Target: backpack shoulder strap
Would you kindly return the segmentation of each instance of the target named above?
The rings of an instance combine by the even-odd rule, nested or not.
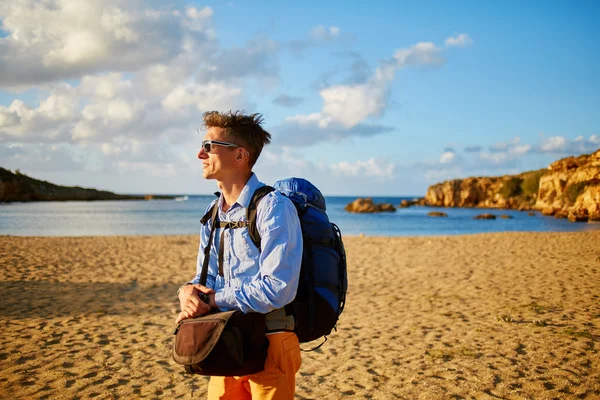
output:
[[[270,186],[266,185],[259,188],[254,192],[247,210],[247,218],[249,234],[253,242],[258,249],[261,250],[261,238],[256,224],[257,210],[258,202],[268,194],[276,189]]]
[[[208,269],[210,254],[213,238],[217,224],[218,220],[218,208],[216,202],[211,208],[210,214],[211,213],[210,217],[212,221],[212,225],[210,231],[208,242],[204,250],[204,257],[203,264],[201,272],[200,284],[205,287],[208,275]]]
[[[204,216],[200,219],[201,224],[206,225],[206,224],[211,217],[213,212],[213,210],[218,204],[218,202],[214,202],[212,206],[208,209]],[[214,192],[214,195],[218,197],[216,198],[220,197],[220,192]]]

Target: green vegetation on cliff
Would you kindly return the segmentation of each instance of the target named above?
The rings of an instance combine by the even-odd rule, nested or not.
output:
[[[78,187],[69,187],[56,185],[46,181],[41,181],[23,174],[18,169],[14,172],[0,167],[0,202],[54,201],[68,201],[75,200],[82,201],[105,200],[141,200],[150,198],[155,199],[172,199],[172,196],[152,196],[130,195],[122,195],[107,191],[101,191],[94,189],[89,189]]]
[[[539,186],[540,179],[544,174],[548,172],[547,168],[543,169],[521,173],[520,175],[511,177],[505,180],[499,191],[500,195],[505,199],[515,198],[521,202],[535,202]]]
[[[500,193],[503,198],[506,199],[520,195],[522,192],[521,185],[524,180],[516,177],[512,177],[504,182],[500,189]]]
[[[544,174],[548,172],[547,168],[542,169],[525,173],[523,180],[520,185],[522,193],[525,196],[532,197],[537,195],[539,187],[540,179]]]
[[[587,182],[578,182],[567,187],[563,195],[568,200],[569,204],[575,204],[576,201],[579,196],[579,195],[583,193],[586,187]]]

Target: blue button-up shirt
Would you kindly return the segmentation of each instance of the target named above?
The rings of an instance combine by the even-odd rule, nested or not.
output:
[[[302,256],[302,240],[301,229],[297,212],[293,203],[278,191],[272,191],[258,203],[256,224],[261,237],[261,252],[253,243],[247,228],[226,229],[216,228],[210,255],[207,281],[206,286],[215,290],[215,302],[221,310],[240,310],[245,313],[252,311],[266,313],[290,303],[295,297],[297,289]],[[209,205],[208,210],[216,201],[219,211],[219,221],[245,221],[248,206],[255,190],[264,185],[253,173],[237,200],[226,212],[222,212],[223,196]],[[204,249],[207,245],[212,223],[210,221],[201,227],[200,244],[197,261],[196,276],[190,283],[199,283],[204,259]],[[219,238],[223,229],[224,235],[223,277],[218,274]]]

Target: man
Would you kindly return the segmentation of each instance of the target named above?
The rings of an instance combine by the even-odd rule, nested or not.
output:
[[[206,314],[213,308],[224,310],[240,310],[245,313],[257,312],[266,314],[269,348],[264,371],[249,376],[233,377],[211,377],[208,389],[208,399],[293,399],[295,390],[295,375],[301,364],[300,349],[297,336],[293,332],[293,317],[286,316],[283,307],[294,299],[297,290],[302,254],[302,240],[300,224],[294,205],[278,191],[272,191],[258,203],[256,223],[261,237],[261,251],[253,244],[247,228],[216,230],[210,255],[206,287],[199,284],[204,255],[203,251],[208,242],[211,222],[202,226],[196,278],[181,287],[178,292],[181,308],[177,321]],[[212,111],[203,115],[206,132],[198,157],[203,162],[203,178],[216,180],[222,195],[216,200],[219,220],[235,222],[246,219],[246,209],[255,190],[263,185],[252,171],[264,145],[270,143],[270,134],[262,128],[261,114],[245,115],[239,112],[220,113]],[[218,265],[220,242],[224,245],[222,251],[222,275]]]

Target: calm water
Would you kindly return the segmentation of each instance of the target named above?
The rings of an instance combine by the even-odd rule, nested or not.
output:
[[[110,201],[88,202],[49,202],[6,204],[0,205],[0,235],[41,236],[140,235],[164,235],[197,234],[199,230],[199,221],[205,209],[214,196],[191,196],[185,201]],[[529,216],[526,212],[497,210],[488,210],[492,213],[512,215],[513,219],[473,220],[473,216],[487,211],[476,209],[443,209],[423,207],[400,209],[395,213],[369,214],[349,214],[342,208],[357,197],[327,197],[327,211],[331,221],[337,223],[344,235],[412,236],[469,234],[483,232],[518,231],[569,231],[600,230],[600,224],[574,223],[541,215]],[[403,197],[374,197],[375,202],[389,202],[398,206]],[[429,211],[441,210],[448,214],[448,218],[434,218],[425,216]]]

